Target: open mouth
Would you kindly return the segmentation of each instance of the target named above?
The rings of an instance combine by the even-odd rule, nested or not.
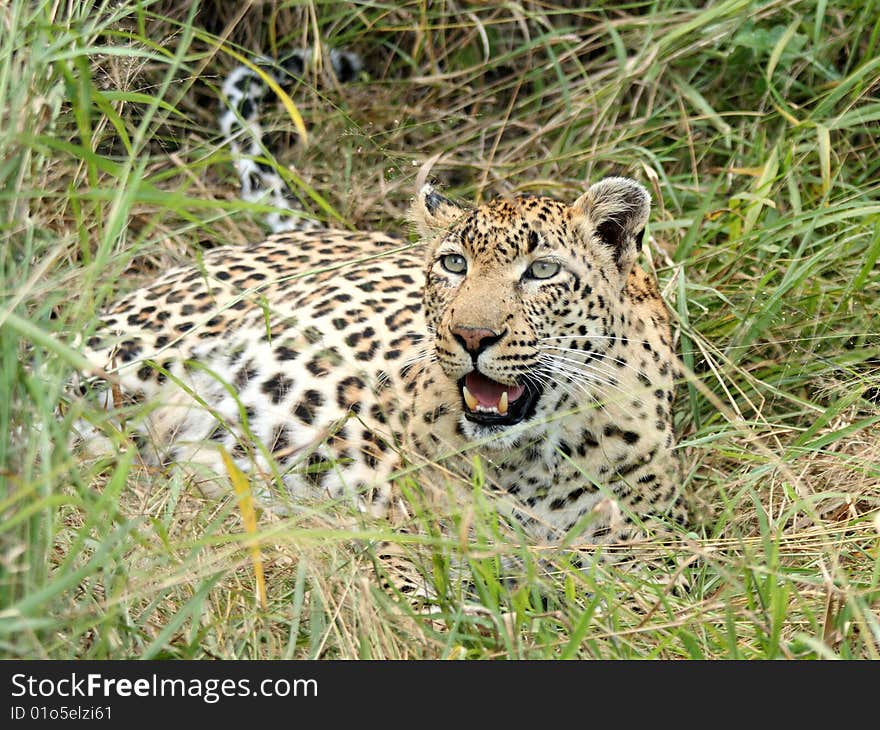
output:
[[[513,425],[533,415],[537,401],[541,394],[539,389],[530,383],[523,385],[508,385],[497,382],[476,371],[472,371],[459,380],[465,418],[473,422],[488,425]]]

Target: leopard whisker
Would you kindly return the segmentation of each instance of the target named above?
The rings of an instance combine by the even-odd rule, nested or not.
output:
[[[596,376],[604,376],[607,380],[603,381],[612,386],[617,386],[616,372],[603,363],[584,362],[567,357],[563,355],[558,355],[545,352],[538,356],[557,364],[574,369],[580,373],[589,374]]]
[[[568,355],[544,352],[544,355],[577,367],[605,374],[616,380],[617,371],[616,368],[612,368],[610,363],[614,363],[615,367],[627,367],[635,372],[640,372],[639,370],[625,362],[616,358],[600,355],[596,353],[590,353],[592,357],[586,361]]]
[[[532,373],[538,382],[544,386],[553,385],[560,387],[563,391],[577,402],[580,400],[581,394],[586,395],[590,401],[591,405],[599,407],[607,414],[602,402],[597,398],[593,389],[588,388],[584,385],[578,382],[572,381],[571,377],[567,374],[557,374],[548,368],[546,372],[540,368]]]
[[[555,368],[557,372],[563,373],[573,380],[577,379],[590,384],[591,387],[599,389],[607,396],[608,389],[614,390],[627,397],[631,394],[616,382],[598,377],[601,375],[607,378],[610,374],[598,368],[583,368],[585,364],[572,361],[567,361],[555,356],[544,353],[538,357],[549,366]]]
[[[573,358],[568,358],[573,362],[577,362],[584,365],[588,365],[592,364],[597,366],[601,364],[609,363],[613,363],[617,366],[629,369],[636,373],[642,372],[638,368],[620,358],[596,351],[589,351],[579,350],[575,348],[564,348],[556,346],[545,345],[544,348],[556,351],[580,354],[582,355],[587,354],[594,362],[592,363],[579,361]],[[561,355],[558,357],[565,357]]]
[[[602,400],[598,399],[597,394],[602,396],[606,399],[610,398],[602,387],[592,380],[584,380],[580,374],[575,374],[568,371],[559,370],[557,366],[545,363],[541,365],[542,370],[546,370],[544,377],[559,385],[571,396],[577,400],[579,396],[577,391],[587,396],[591,403],[601,409],[607,416],[611,417]],[[563,382],[562,378],[569,382]]]
[[[404,360],[401,366],[400,371],[401,375],[405,375],[414,367],[418,365],[430,365],[440,361],[433,346],[427,346],[417,351],[412,355]]]
[[[555,364],[549,363],[542,363],[542,371],[549,376],[556,376],[555,382],[562,386],[567,385],[571,388],[575,388],[583,394],[595,399],[595,393],[599,391],[601,384],[590,378],[586,378],[580,373],[576,373],[570,370],[562,368]],[[569,394],[576,395],[572,390],[568,390]],[[564,378],[566,383],[559,379]]]
[[[581,402],[585,396],[592,406],[600,406],[601,402],[597,395],[596,391],[579,382],[572,381],[567,374],[557,373],[553,370],[549,370],[543,375],[546,380],[557,385],[577,403]]]
[[[592,335],[579,335],[547,336],[538,338],[539,343],[567,340],[573,341],[592,340],[600,340],[613,341],[621,339],[619,335],[606,335],[594,334]],[[628,342],[636,344],[649,344],[653,345],[654,343],[647,340],[640,340],[627,337]]]

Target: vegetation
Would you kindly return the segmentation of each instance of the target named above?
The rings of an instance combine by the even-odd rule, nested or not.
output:
[[[0,8],[0,433],[0,587],[0,656],[42,658],[425,658],[878,658],[880,653],[880,411],[880,1],[860,0],[545,2],[192,3],[11,0]],[[254,526],[236,499],[205,500],[180,470],[153,470],[140,463],[128,427],[138,408],[106,413],[95,398],[73,397],[67,383],[83,364],[77,343],[96,327],[101,306],[174,263],[194,261],[207,246],[259,240],[263,207],[236,200],[237,179],[216,125],[218,85],[239,58],[315,43],[354,48],[365,57],[369,77],[342,88],[312,75],[291,97],[311,133],[306,144],[280,133],[278,159],[311,211],[333,225],[406,231],[405,212],[418,180],[428,177],[462,200],[536,191],[571,200],[602,174],[626,174],[643,181],[655,198],[646,263],[655,270],[677,321],[686,376],[678,397],[680,453],[698,519],[677,544],[644,551],[667,558],[579,573],[566,567],[565,554],[520,544],[498,524],[475,476],[473,501],[455,518],[475,527],[472,541],[439,531],[432,515],[418,512],[406,533],[333,504],[285,518],[262,513]],[[376,546],[382,540],[400,549],[440,597],[430,613],[381,585]],[[72,428],[84,419],[113,442],[99,459],[70,448]],[[511,552],[527,569],[516,585],[500,579],[499,563]],[[278,130],[294,128],[281,104],[272,116]]]

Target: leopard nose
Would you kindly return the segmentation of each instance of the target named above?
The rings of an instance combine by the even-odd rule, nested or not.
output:
[[[449,329],[453,336],[471,356],[474,361],[486,349],[500,340],[504,333],[498,333],[490,329],[484,328],[465,326],[454,326]]]

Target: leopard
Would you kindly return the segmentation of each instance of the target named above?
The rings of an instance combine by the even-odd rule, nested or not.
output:
[[[455,200],[428,182],[415,191],[404,232],[327,228],[295,211],[294,222],[248,246],[218,245],[195,262],[176,266],[108,306],[82,348],[104,388],[100,393],[109,409],[133,401],[146,411],[135,430],[139,452],[154,463],[184,467],[206,496],[228,493],[226,458],[247,475],[258,504],[280,514],[329,501],[346,503],[379,520],[407,510],[401,482],[413,478],[426,493],[449,494],[448,484],[460,484],[452,500],[466,508],[476,472],[496,501],[499,513],[535,544],[625,545],[687,525],[688,515],[674,433],[673,404],[678,367],[669,311],[653,274],[638,264],[650,215],[650,194],[634,179],[612,175],[585,187],[569,202],[542,195],[508,196],[477,203]],[[242,183],[277,196],[282,189],[272,171],[244,164]],[[253,71],[236,70],[228,87],[257,88]],[[237,97],[235,113],[246,135],[255,125]],[[270,184],[252,184],[264,173],[270,174]]]

